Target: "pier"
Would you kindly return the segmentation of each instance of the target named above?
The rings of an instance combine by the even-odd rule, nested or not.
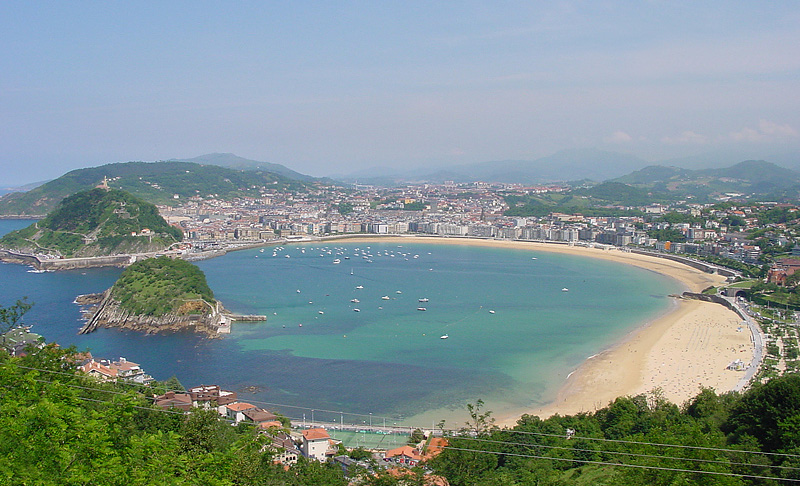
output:
[[[266,321],[268,316],[264,315],[248,315],[232,314],[227,317],[235,321],[242,322],[247,322]]]

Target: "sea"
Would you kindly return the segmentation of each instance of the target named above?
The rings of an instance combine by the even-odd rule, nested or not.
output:
[[[598,259],[535,250],[426,243],[411,239],[298,243],[238,251],[196,263],[205,273],[216,298],[234,313],[267,315],[267,321],[234,323],[231,334],[211,340],[189,332],[155,336],[104,328],[87,335],[76,334],[83,323],[76,295],[103,291],[112,285],[122,270],[113,268],[36,273],[24,265],[0,264],[0,305],[7,306],[26,296],[34,305],[23,321],[50,342],[91,351],[95,357],[128,359],[137,363],[159,381],[176,375],[185,387],[214,383],[239,393],[241,399],[279,411],[297,420],[355,423],[385,423],[431,427],[432,410],[445,420],[462,415],[465,405],[481,399],[495,414],[534,408],[551,401],[570,373],[589,357],[607,349],[636,328],[668,311],[672,304],[667,295],[681,291],[681,283],[645,269]],[[0,234],[29,225],[32,221],[0,219]]]

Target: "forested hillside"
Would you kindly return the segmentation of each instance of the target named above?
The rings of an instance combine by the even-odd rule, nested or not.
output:
[[[207,284],[205,275],[198,267],[184,260],[165,257],[159,257],[136,262],[124,270],[111,289],[111,296],[119,302],[122,308],[134,314],[160,316],[170,312],[179,312],[190,303],[203,301],[210,304],[214,303],[213,293]],[[208,306],[199,306],[203,309]]]
[[[241,196],[259,197],[264,190],[301,189],[305,184],[265,170],[237,170],[211,165],[203,165],[186,162],[127,162],[74,170],[56,179],[24,193],[11,193],[0,198],[0,215],[43,215],[54,209],[62,199],[76,192],[92,188],[106,178],[110,187],[124,190],[146,201],[157,204],[170,204],[196,196],[204,197],[212,195],[222,198]]]
[[[57,208],[40,221],[26,228],[9,233],[0,240],[1,247],[29,253],[45,253],[66,257],[107,255],[153,251],[159,251],[182,239],[182,232],[168,224],[160,215],[155,206],[123,191],[96,188],[73,194],[60,202]]]
[[[682,407],[660,400],[657,394],[621,398],[597,412],[546,419],[524,415],[515,427],[501,430],[493,427],[491,413],[484,410],[480,401],[468,408],[473,419],[459,432],[448,432],[449,447],[425,466],[431,473],[446,478],[450,485],[763,485],[795,484],[800,477],[800,375],[786,375],[741,394],[718,395],[708,388]],[[288,471],[272,462],[278,450],[265,446],[270,439],[247,425],[232,426],[214,411],[196,410],[188,414],[152,408],[150,396],[165,391],[163,383],[150,388],[97,382],[75,372],[74,352],[49,346],[18,359],[0,352],[0,473],[4,484],[61,484],[128,485],[163,484],[250,485],[429,485],[422,469],[414,468],[404,477],[378,470],[374,474],[356,469],[347,480],[338,466],[302,460]]]

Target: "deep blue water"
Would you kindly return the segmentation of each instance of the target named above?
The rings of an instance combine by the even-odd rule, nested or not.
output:
[[[123,356],[141,365],[158,380],[177,375],[185,386],[216,383],[235,391],[254,386],[257,391],[241,395],[247,400],[289,405],[280,409],[292,417],[302,417],[303,407],[316,409],[317,420],[324,418],[319,409],[409,417],[425,410],[452,407],[481,398],[495,410],[530,407],[549,400],[566,377],[582,360],[612,344],[639,324],[668,309],[667,295],[679,289],[677,282],[641,269],[594,259],[532,251],[404,242],[400,244],[375,242],[288,245],[280,249],[246,250],[199,263],[218,299],[233,312],[268,314],[268,322],[235,324],[232,335],[210,341],[189,333],[151,336],[105,328],[83,337],[76,334],[81,324],[78,307],[71,302],[79,294],[102,291],[112,285],[121,269],[99,269],[37,274],[20,265],[0,264],[0,305],[8,305],[25,295],[36,304],[24,319],[49,341],[90,351],[96,356],[112,358]],[[0,221],[0,234],[31,222]]]

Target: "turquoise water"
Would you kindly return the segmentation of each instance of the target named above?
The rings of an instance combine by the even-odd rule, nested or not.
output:
[[[267,322],[235,323],[232,335],[210,341],[188,333],[163,336],[147,336],[113,329],[78,337],[79,313],[72,301],[77,294],[103,290],[112,284],[121,270],[106,269],[34,274],[17,265],[0,264],[0,305],[8,305],[25,294],[37,303],[25,320],[49,340],[90,350],[97,356],[124,357],[139,363],[159,380],[176,374],[186,386],[217,383],[234,390],[252,386],[256,393],[243,393],[243,399],[284,405],[279,409],[295,418],[316,408],[316,420],[334,420],[340,413],[327,418],[321,410],[330,410],[406,419],[430,409],[458,408],[481,397],[493,411],[528,408],[550,400],[568,374],[585,359],[607,347],[640,324],[669,309],[668,295],[680,289],[678,282],[639,268],[595,259],[528,250],[403,242],[399,243],[372,241],[365,243],[296,244],[272,249],[242,251],[199,263],[218,299],[234,312],[267,314]],[[0,221],[1,233],[28,223]],[[345,422],[360,422],[358,415],[345,415]]]

